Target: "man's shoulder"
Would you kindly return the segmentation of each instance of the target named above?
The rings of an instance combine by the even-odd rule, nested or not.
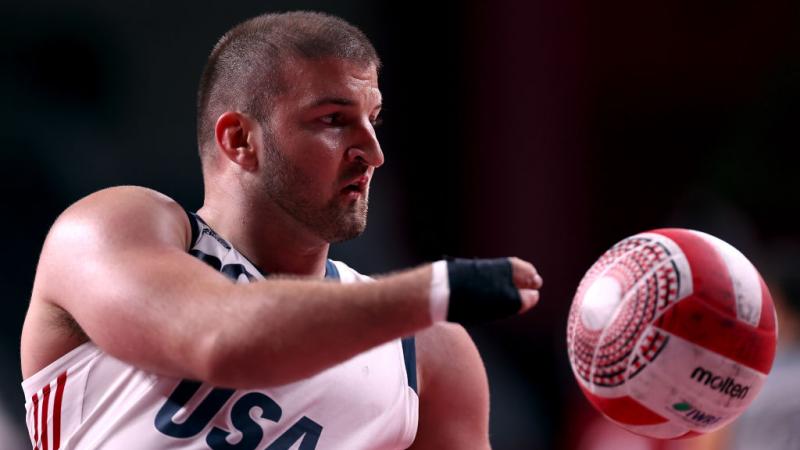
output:
[[[440,322],[420,332],[415,335],[421,388],[421,395],[432,394],[436,396],[464,395],[471,396],[475,394],[488,395],[488,383],[484,366],[481,357],[475,344],[471,337],[461,325],[447,322]]]
[[[336,269],[340,281],[344,283],[355,282],[371,282],[375,280],[372,277],[362,274],[342,261],[336,260],[328,260]]]
[[[112,236],[123,237],[127,234],[138,234],[139,230],[146,232],[176,225],[180,228],[188,228],[188,219],[181,206],[168,196],[148,188],[137,186],[116,186],[97,191],[82,198],[71,205],[56,219],[49,233],[45,247],[62,242],[70,243],[75,238]]]
[[[428,328],[416,335],[419,374],[420,424],[417,441],[420,448],[488,448],[489,389],[485,370],[476,346],[464,328],[457,324],[441,322]]]
[[[126,185],[128,186],[116,186],[102,189],[94,192],[80,199],[68,207],[59,218],[72,218],[76,216],[90,216],[109,217],[109,212],[116,213],[122,213],[131,211],[140,212],[144,209],[170,211],[181,210],[180,206],[171,198],[159,192],[149,188],[138,186]]]
[[[440,322],[416,334],[415,336],[422,391],[426,390],[424,385],[431,385],[454,384],[464,386],[464,384],[484,383],[486,378],[484,366],[477,348],[469,334],[461,325],[447,322]]]
[[[33,299],[44,294],[42,288],[50,286],[46,291],[62,291],[58,286],[73,269],[76,261],[86,264],[111,262],[110,255],[145,246],[156,247],[187,247],[192,234],[188,218],[181,207],[172,199],[151,189],[132,186],[121,186],[101,190],[82,198],[70,206],[56,219],[45,240],[40,257],[34,282]]]
[[[474,361],[475,356],[480,361],[476,346],[468,333],[461,325],[447,322],[440,322],[416,334],[416,340],[420,353],[421,358],[429,365],[440,365],[449,367],[458,362],[449,359],[453,357],[464,356],[469,357],[470,363]]]
[[[121,186],[101,190],[82,198],[67,208],[56,220],[46,237],[36,270],[30,301],[22,336],[22,360],[24,374],[30,375],[88,339],[83,330],[86,326],[75,320],[76,310],[89,310],[113,297],[110,293],[128,284],[136,285],[134,278],[128,279],[121,273],[144,273],[153,261],[176,250],[188,248],[191,232],[188,218],[179,205],[167,196],[146,188],[131,186]]]

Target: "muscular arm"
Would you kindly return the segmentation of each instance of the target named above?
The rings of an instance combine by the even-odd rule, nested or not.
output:
[[[489,389],[485,370],[477,350],[470,337],[462,327],[456,324],[440,323],[417,334],[417,349],[420,377],[419,392],[420,396],[419,425],[416,439],[411,449],[418,450],[434,449],[441,450],[486,450],[490,449],[489,436]]]
[[[35,281],[31,308],[58,307],[69,313],[94,343],[111,355],[142,368],[166,375],[202,380],[216,385],[241,388],[281,384],[308,376],[374,346],[431,325],[427,304],[430,268],[425,266],[368,283],[338,284],[321,281],[281,279],[237,285],[187,253],[190,232],[186,216],[176,203],[153,191],[130,187],[104,190],[74,204],[56,221],[45,243]],[[35,351],[35,325],[27,323],[23,336],[23,371],[38,371],[26,355]]]

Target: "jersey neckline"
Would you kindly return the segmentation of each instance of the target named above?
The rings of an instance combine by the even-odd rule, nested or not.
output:
[[[189,219],[191,227],[191,245],[188,251],[196,244],[199,237],[200,231],[195,220],[200,222],[212,233],[214,238],[230,249],[234,250],[252,265],[264,278],[271,274],[264,270],[245,255],[232,246],[232,244],[220,235],[196,212],[185,210]],[[324,279],[334,281],[340,281],[340,275],[338,269],[331,259],[326,258],[325,272]]]

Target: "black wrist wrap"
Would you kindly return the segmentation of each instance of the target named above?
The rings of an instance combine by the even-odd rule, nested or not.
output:
[[[449,259],[447,263],[449,287],[450,293],[447,320],[465,325],[484,323],[515,314],[520,310],[522,303],[519,293],[513,282],[512,267],[510,262],[506,257],[496,259]]]

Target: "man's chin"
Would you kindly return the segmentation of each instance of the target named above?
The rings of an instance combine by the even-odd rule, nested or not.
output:
[[[346,224],[339,228],[336,233],[333,233],[332,239],[328,239],[330,243],[337,243],[347,241],[355,238],[361,235],[364,231],[366,227],[366,219],[360,220]]]

